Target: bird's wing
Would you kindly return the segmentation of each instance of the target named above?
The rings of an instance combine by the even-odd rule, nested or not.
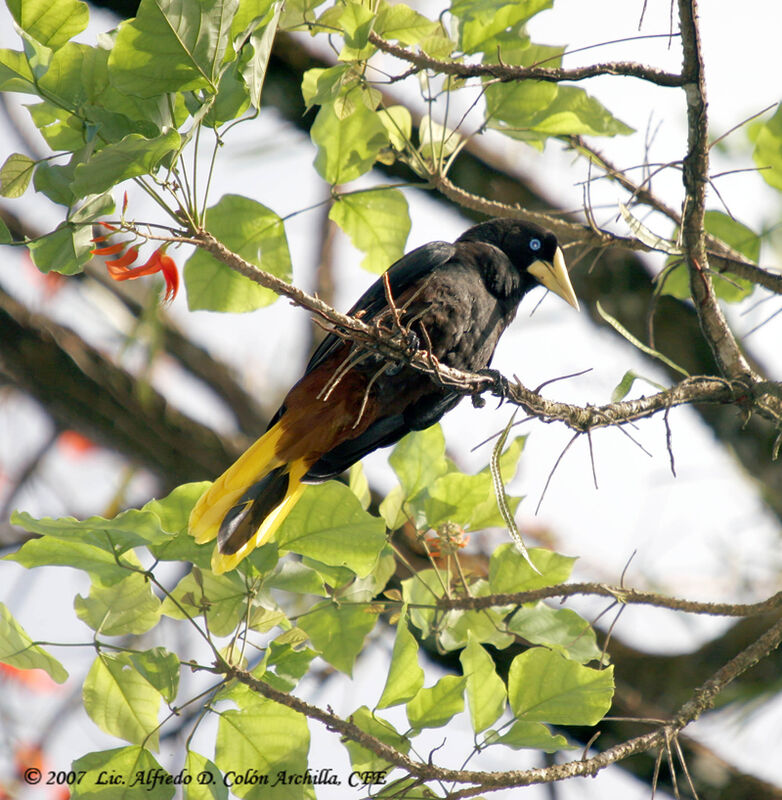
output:
[[[397,297],[419,279],[447,262],[456,252],[455,245],[444,242],[433,242],[415,249],[391,265],[387,271],[392,297]],[[364,312],[360,319],[365,322],[369,321],[388,305],[383,281],[381,277],[371,285],[348,312],[348,316],[354,316],[360,312]],[[334,334],[328,334],[314,351],[305,371],[306,375],[325,360],[343,340]]]

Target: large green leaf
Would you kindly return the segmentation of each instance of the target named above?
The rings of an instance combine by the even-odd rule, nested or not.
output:
[[[209,231],[227,247],[255,266],[287,281],[291,276],[291,264],[283,222],[277,214],[254,200],[236,195],[226,195],[207,211],[206,224]],[[274,302],[277,298],[276,294],[233,270],[203,250],[196,250],[185,265],[184,277],[188,295],[188,305],[191,310],[206,310],[240,312],[250,311]]]
[[[169,596],[164,599],[161,608],[161,613],[174,619],[199,618],[205,614],[208,627],[213,634],[220,636],[229,635],[246,616],[248,597],[246,585],[241,575],[234,571],[219,576],[207,571],[195,569],[181,579]]]
[[[511,3],[507,0],[453,0],[450,11],[459,21],[460,45],[462,50],[467,53],[477,52],[481,50],[496,51],[493,40],[500,33],[511,27],[518,26],[539,12],[553,5],[553,0],[515,0]]]
[[[704,226],[707,232],[717,237],[752,261],[757,262],[760,255],[760,237],[751,229],[734,218],[720,211],[710,210],[704,214]],[[726,302],[739,302],[751,294],[755,285],[730,273],[714,273],[712,277],[715,293]],[[678,262],[664,278],[663,293],[672,295],[681,299],[690,299],[690,285],[689,272],[685,263],[679,257]]]
[[[495,731],[487,731],[485,745],[503,744],[513,749],[533,749],[551,753],[559,750],[572,748],[563,735],[553,735],[543,723],[522,721],[518,720],[504,734],[500,735]]]
[[[399,734],[391,723],[375,714],[365,706],[361,706],[350,715],[350,720],[362,730],[402,753],[407,753],[410,748],[410,740]],[[350,755],[351,764],[354,771],[358,773],[382,773],[388,770],[390,764],[373,752],[346,738],[343,741]]]
[[[10,198],[17,198],[24,194],[30,182],[36,162],[28,156],[18,153],[14,153],[7,157],[0,170],[0,195]]]
[[[440,28],[440,24],[427,18],[404,3],[388,3],[384,2],[380,4],[380,8],[374,28],[377,33],[384,38],[398,41],[406,45],[414,45],[436,34]]]
[[[522,720],[567,725],[595,725],[607,712],[611,705],[614,690],[613,667],[597,670],[586,667],[566,658],[560,653],[536,646],[520,654],[512,662],[508,678],[508,695],[512,711]]]
[[[83,266],[91,257],[90,251],[94,246],[91,241],[91,230],[87,225],[77,226],[69,222],[63,222],[51,233],[29,242],[28,247],[33,261],[40,271],[47,273],[52,271],[68,275],[80,272]]]
[[[132,778],[140,774],[165,774],[165,771],[149,751],[145,747],[133,746],[90,753],[72,762],[72,771],[83,778],[69,788],[71,800],[137,800],[141,796],[150,800],[171,800],[176,790],[175,784],[162,782],[143,786],[133,783]],[[111,783],[114,778],[122,779],[120,783]]]
[[[320,651],[322,657],[336,668],[350,675],[356,658],[362,649],[365,638],[375,625],[378,615],[378,611],[367,604],[348,604],[338,605],[332,602],[323,602],[312,609],[298,619],[298,624],[308,635],[314,647]]]
[[[0,91],[7,92],[11,91],[34,94],[36,90],[32,72],[24,53],[6,49],[0,49]]]
[[[509,629],[531,643],[542,644],[557,649],[569,658],[582,663],[601,658],[601,650],[597,645],[595,633],[589,623],[573,610],[565,608],[555,609],[541,603],[521,607],[513,613],[507,624]]]
[[[388,146],[389,142],[386,130],[376,113],[360,102],[348,116],[341,118],[336,114],[333,105],[323,105],[319,111],[311,130],[311,136],[318,149],[315,161],[315,166],[318,172],[328,183],[335,185],[348,182],[359,177],[371,168],[382,148]]]
[[[184,771],[191,776],[196,776],[196,779],[185,785],[183,791],[183,800],[228,800],[228,788],[220,771],[214,763],[195,751],[188,749],[185,761]]]
[[[126,654],[128,661],[154,688],[158,690],[168,703],[173,703],[176,698],[179,682],[180,660],[176,655],[162,647],[156,647],[145,651],[134,651]]]
[[[260,774],[269,776],[269,785],[234,782],[230,789],[237,796],[254,800],[307,800],[315,797],[312,785],[285,783],[272,780],[279,774],[300,775],[306,773],[309,744],[309,732],[305,718],[294,710],[254,695],[241,710],[228,710],[221,713],[216,740],[215,763],[224,774],[243,775],[250,768]]]
[[[385,708],[407,702],[413,698],[423,686],[424,680],[424,673],[418,662],[418,646],[415,639],[408,629],[406,618],[407,614],[403,612],[399,619],[391,661],[383,692],[377,704],[377,708]]]
[[[136,18],[122,23],[109,62],[112,83],[122,92],[148,97],[171,92],[194,90],[211,86],[216,89],[217,80],[230,40],[231,25],[239,0],[142,0]]]
[[[496,672],[493,660],[486,650],[471,636],[467,645],[460,654],[460,660],[466,681],[466,690],[473,729],[476,734],[489,727],[502,713],[505,707],[506,697],[505,685]]]
[[[57,519],[47,518],[35,519],[26,512],[12,514],[11,522],[32,533],[47,535],[70,542],[80,542],[93,545],[119,555],[134,547],[145,544],[159,544],[167,540],[167,535],[161,530],[159,518],[151,512],[134,509],[129,509],[110,519],[94,516],[84,520],[77,520],[71,517]]]
[[[18,0],[7,0],[7,5],[19,27],[41,44],[54,50],[64,45],[86,28],[89,20],[89,13],[87,4],[78,0]]]
[[[4,559],[14,561],[27,568],[52,565],[67,566],[86,571],[93,579],[109,586],[127,577],[131,563],[129,552],[117,559],[109,548],[98,547],[78,541],[69,541],[50,536],[28,539],[15,553],[7,555]],[[136,563],[140,569],[140,563],[135,559]]]
[[[389,457],[389,462],[400,481],[407,498],[412,498],[429,486],[440,476],[451,470],[451,465],[445,455],[445,442],[441,427],[437,424],[425,430],[409,434],[399,441]]]
[[[561,583],[568,579],[572,570],[575,558],[564,556],[542,548],[534,548],[529,551],[530,557],[541,574],[536,574],[513,543],[499,545],[493,553],[490,560],[490,585],[492,593],[506,593],[523,592]]]
[[[101,653],[96,658],[85,679],[83,687],[84,708],[93,721],[105,732],[124,739],[132,743],[149,745],[153,750],[158,750],[158,715],[161,698],[160,692],[151,685],[131,663],[126,654],[112,655]]]
[[[373,272],[380,273],[403,255],[411,223],[406,199],[400,191],[395,189],[382,189],[373,191],[342,195],[330,209],[329,216],[350,238],[354,246],[365,254],[361,267]]]
[[[779,104],[775,113],[769,120],[753,125],[749,132],[750,138],[754,145],[753,157],[756,164],[760,169],[760,174],[768,184],[782,192],[782,104]]]
[[[41,669],[47,672],[52,679],[61,684],[67,679],[68,674],[59,661],[33,642],[22,627],[14,618],[6,606],[0,602],[0,662],[22,669]]]
[[[172,153],[180,146],[180,136],[174,129],[153,138],[148,138],[139,134],[129,134],[119,141],[108,145],[100,150],[87,161],[75,167],[74,192],[82,196],[106,191],[122,181],[142,175],[154,173],[164,158]]]
[[[108,587],[100,583],[93,583],[88,597],[76,596],[74,606],[78,617],[94,630],[105,635],[121,635],[145,633],[157,624],[160,614],[160,602],[151,590],[151,584],[141,573],[130,573],[126,578]]]
[[[368,575],[372,570],[385,543],[385,528],[382,520],[366,512],[350,489],[343,484],[332,481],[324,484],[307,488],[280,528],[276,538],[279,547],[317,560],[332,566],[346,566],[360,577]]]
[[[453,716],[464,710],[464,694],[467,678],[447,675],[438,680],[434,686],[420,689],[415,697],[406,706],[407,715],[411,726],[416,729],[441,727],[447,724]]]

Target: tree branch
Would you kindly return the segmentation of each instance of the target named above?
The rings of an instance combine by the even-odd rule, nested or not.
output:
[[[369,41],[381,50],[391,55],[414,65],[417,71],[429,69],[442,74],[463,78],[484,77],[494,78],[503,81],[536,80],[551,82],[578,81],[597,76],[606,75],[634,77],[665,87],[680,87],[684,82],[682,75],[668,73],[661,69],[634,62],[609,62],[568,69],[533,66],[528,67],[500,64],[467,64],[457,61],[443,61],[432,57],[423,52],[416,52],[388,41],[373,31],[369,35]]]

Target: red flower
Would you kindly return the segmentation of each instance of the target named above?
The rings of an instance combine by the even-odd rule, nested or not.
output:
[[[18,684],[32,691],[41,692],[47,692],[56,690],[59,688],[55,681],[42,669],[23,669],[4,663],[0,663],[0,678],[6,678],[14,681]]]
[[[167,245],[163,245],[156,250],[144,265],[129,269],[129,264],[135,260],[138,254],[138,248],[132,248],[123,256],[113,261],[107,261],[106,265],[110,275],[115,281],[130,280],[160,272],[165,280],[166,290],[164,301],[168,302],[174,299],[178,291],[179,285],[179,276],[175,261],[165,253]]]
[[[65,430],[58,437],[58,445],[64,449],[70,457],[79,457],[92,450],[96,449],[96,445],[89,438],[74,430]]]

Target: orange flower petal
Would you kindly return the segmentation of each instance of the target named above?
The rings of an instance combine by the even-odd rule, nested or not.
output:
[[[114,255],[120,252],[126,246],[127,242],[120,242],[108,246],[92,249],[90,254],[97,256],[105,256]]]
[[[109,261],[106,261],[106,266],[110,268],[113,267],[117,267],[126,268],[135,261],[138,256],[138,247],[131,247],[124,255],[117,259]],[[113,273],[111,277],[115,277]]]

